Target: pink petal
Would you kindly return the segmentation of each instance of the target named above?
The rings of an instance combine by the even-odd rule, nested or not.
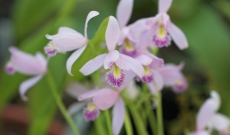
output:
[[[72,104],[68,107],[68,112],[71,116],[72,115],[76,113],[81,110],[84,106],[86,106],[88,102],[86,101],[84,102],[76,102]]]
[[[142,51],[147,49],[150,44],[148,43],[152,42],[151,39],[152,35],[153,37],[153,32],[150,30],[147,30],[143,31],[140,35],[139,39],[136,41],[138,41],[137,44],[140,50]]]
[[[115,18],[112,16],[110,16],[108,24],[106,31],[106,43],[109,51],[111,51],[115,49],[116,45],[117,44],[120,37],[120,30],[119,25],[116,19],[117,18]]]
[[[169,9],[172,3],[172,0],[159,0],[158,7],[159,5],[158,13],[166,13]]]
[[[157,89],[155,84],[153,83],[147,83],[147,85],[150,91],[153,95],[156,95],[158,91],[158,89]]]
[[[118,67],[123,70],[130,70],[129,65],[125,59],[121,59],[123,58],[121,57],[115,62]]]
[[[157,70],[152,70],[153,75],[154,79],[154,82],[156,87],[158,91],[163,89],[164,83],[162,76]]]
[[[70,33],[78,35],[79,37],[83,37],[82,34],[75,30],[71,28],[65,27],[60,27],[58,30],[59,35],[61,33],[68,33],[66,34]]]
[[[110,51],[106,57],[104,63],[104,68],[106,69],[111,68],[111,67],[115,61],[117,61],[119,58],[119,52],[116,50],[112,50],[114,51]]]
[[[125,109],[123,100],[120,97],[114,106],[113,109],[112,127],[113,131],[113,134],[115,135],[119,135],[120,132],[122,128],[124,122],[125,114]]]
[[[140,19],[135,22],[129,26],[130,32],[128,33],[130,33],[132,37],[135,42],[135,43],[139,43],[138,42],[140,38],[142,33],[146,30],[147,30],[146,22],[147,20],[145,17],[144,19]]]
[[[86,19],[84,31],[85,35],[84,33],[86,39],[87,37],[88,39],[87,34],[87,29],[89,20],[98,15],[99,15],[99,12],[95,11],[91,11],[88,15]]]
[[[29,89],[33,86],[40,80],[42,80],[40,79],[44,76],[42,75],[38,75],[25,81],[21,83],[20,87],[19,88],[19,93],[21,97],[24,101],[27,101],[28,99],[25,95],[25,94],[28,90]]]
[[[98,69],[102,66],[105,58],[106,58],[107,54],[102,54],[89,61],[80,69],[80,72],[85,75],[88,75],[92,73]]]
[[[130,70],[131,70],[135,73],[141,78],[144,76],[144,70],[142,65],[136,60],[128,56],[121,54],[120,53],[120,57],[122,60],[123,58],[125,62],[126,61],[129,66]]]
[[[146,51],[145,54],[152,58],[152,60],[151,67],[154,68],[160,68],[164,66],[164,60],[162,58],[158,58],[158,57]]]
[[[133,0],[120,0],[120,1],[117,8],[117,18],[121,28],[125,27],[127,24],[131,16],[133,7]]]
[[[73,76],[72,71],[71,73],[72,66],[76,60],[80,57],[84,50],[85,50],[86,46],[84,46],[80,48],[73,53],[71,55],[68,59],[66,63],[67,72],[71,75]]]
[[[203,105],[201,107],[198,113],[197,120],[197,131],[202,130],[205,128],[210,121],[213,116],[214,115],[216,111],[214,106],[215,106],[216,103],[215,102],[213,99],[207,99]]]
[[[187,134],[189,135],[212,135],[210,133],[204,130],[200,131],[194,132],[192,133]]]
[[[59,33],[53,36],[52,42],[56,50],[58,50],[60,52],[64,53],[68,51],[72,51],[77,49],[87,44],[88,41],[87,38],[83,37],[82,35],[70,32],[66,32],[64,33]]]
[[[35,58],[39,61],[40,65],[40,67],[42,67],[45,72],[47,70],[47,66],[48,60],[43,56],[45,55],[42,55],[39,51],[37,54],[36,52]]]
[[[151,64],[152,60],[151,57],[148,56],[144,54],[140,54],[140,55],[135,58],[135,59],[141,63],[141,64],[146,66]]]
[[[82,93],[88,92],[88,89],[83,85],[79,83],[71,82],[73,83],[69,83],[67,87],[65,92],[70,96],[77,99],[79,95],[84,94]]]
[[[170,28],[168,30],[176,45],[182,50],[187,48],[188,46],[188,42],[186,37],[182,31],[174,24],[172,23]]]
[[[81,101],[87,99],[92,98],[98,94],[99,92],[99,90],[97,89],[93,89],[95,90],[91,90],[85,93],[78,96],[78,100]]]
[[[215,114],[212,118],[211,123],[214,129],[220,132],[224,130],[229,128],[230,124],[230,119],[226,116],[219,113]]]
[[[130,71],[124,71],[125,76],[124,83],[118,90],[121,91],[125,88],[128,87],[129,83],[133,80],[136,75],[134,72],[129,70]]]
[[[14,69],[19,72],[23,74],[32,75],[43,74],[45,73],[47,69],[46,68],[46,60],[43,58],[42,58],[41,54],[37,54],[36,56],[33,56],[29,54],[23,52],[14,47],[10,47],[10,49],[9,49],[12,55],[10,59],[10,63],[12,64]]]
[[[221,103],[220,97],[218,93],[216,91],[212,90],[211,93],[211,98],[215,101],[216,105],[214,106],[216,111],[220,108],[220,103],[221,105],[220,101]]]
[[[99,89],[98,93],[93,99],[94,104],[101,110],[105,110],[109,108],[115,104],[119,97],[119,92],[111,89],[109,88],[105,88],[100,90]]]

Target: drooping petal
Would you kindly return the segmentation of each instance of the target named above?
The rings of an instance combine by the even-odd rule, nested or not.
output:
[[[120,132],[124,122],[125,114],[125,109],[123,100],[120,98],[119,98],[115,105],[114,104],[113,111],[112,125],[113,133],[115,135],[119,135]]]
[[[45,55],[43,55],[39,52],[37,53],[36,53],[35,57],[37,60],[38,61],[39,61],[41,67],[45,69],[47,68],[47,66],[48,60],[43,56]]]
[[[111,89],[109,88],[105,88],[100,90],[99,89],[98,93],[93,99],[94,104],[101,110],[105,110],[109,108],[115,104],[119,97],[119,92]]]
[[[171,26],[168,30],[168,31],[173,39],[175,43],[179,48],[180,49],[182,50],[187,48],[188,46],[188,42],[186,36],[184,34],[175,24],[171,23]]]
[[[40,80],[42,80],[40,79],[44,76],[42,75],[38,75],[25,81],[21,83],[20,87],[19,88],[19,93],[21,97],[24,101],[27,101],[28,99],[25,95],[25,94],[28,90],[29,89],[33,86]]]
[[[108,54],[102,54],[89,61],[80,69],[80,72],[85,75],[88,75],[92,73],[98,69],[102,66],[107,55]]]
[[[226,116],[219,113],[215,114],[212,118],[211,123],[214,129],[220,132],[226,130],[224,129],[228,129],[230,125],[230,119]]]
[[[89,38],[87,36],[87,29],[89,20],[98,15],[99,15],[99,12],[95,11],[91,11],[88,15],[86,19],[84,31],[84,34],[85,38]]]
[[[130,70],[131,70],[135,73],[141,78],[144,76],[144,70],[142,65],[136,60],[128,56],[121,54],[120,53],[120,58],[125,60],[129,66]]]
[[[154,84],[155,82],[156,87],[158,90],[158,91],[163,89],[164,83],[163,79],[160,73],[156,70],[152,70],[153,75],[154,79]]]
[[[91,90],[85,93],[78,96],[78,100],[80,101],[91,98],[97,95],[99,91],[98,89],[94,89],[96,90]]]
[[[120,1],[117,8],[117,18],[120,25],[120,28],[122,28],[126,26],[131,16],[133,7],[133,0],[120,0]]]
[[[115,61],[117,61],[119,58],[119,52],[116,50],[112,50],[114,51],[110,51],[106,57],[104,63],[104,68],[106,69],[111,68]]]
[[[216,111],[214,106],[216,105],[215,101],[213,99],[209,98],[210,99],[207,99],[201,107],[198,113],[197,118],[197,131],[202,130],[205,128],[210,121],[213,116],[214,115]]]
[[[33,56],[29,54],[23,52],[19,50],[15,47],[10,47],[9,52],[10,50],[11,55],[10,62],[13,66],[14,70],[23,74],[30,75],[34,75],[41,74],[45,73],[47,69],[46,68],[46,60],[42,60],[41,56],[40,55],[36,56]]]
[[[73,76],[72,71],[71,73],[72,66],[74,63],[80,56],[83,52],[85,50],[86,46],[84,46],[80,48],[73,53],[71,55],[68,59],[66,63],[67,72],[71,75]]]
[[[67,87],[65,92],[70,96],[76,99],[78,98],[78,96],[86,92],[88,92],[89,89],[88,89],[83,85],[79,83],[78,83],[73,82],[69,83]]]
[[[77,49],[87,44],[88,43],[88,39],[83,36],[83,35],[70,32],[65,32],[63,33],[59,33],[53,36],[52,40],[52,44],[53,44],[56,50],[58,50],[58,52],[64,53],[68,51],[72,51]]]
[[[169,9],[172,3],[172,0],[159,0],[158,6],[159,10],[158,8],[158,13],[166,13]]]
[[[140,54],[140,55],[135,58],[135,59],[141,63],[141,64],[146,66],[150,65],[152,61],[151,57],[148,56],[144,54]]]
[[[106,38],[105,36],[107,46],[109,51],[111,51],[115,49],[116,45],[117,44],[120,37],[120,28],[118,23],[116,19],[117,18],[115,18],[112,16],[110,16],[108,24],[106,31]]]
[[[88,102],[86,101],[84,102],[76,102],[72,104],[68,107],[68,113],[71,115],[73,115],[79,111],[85,106],[86,106]]]

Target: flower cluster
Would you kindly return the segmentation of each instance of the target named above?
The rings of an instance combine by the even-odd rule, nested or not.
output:
[[[147,84],[151,93],[154,94],[163,89],[164,86],[171,87],[177,93],[184,91],[187,87],[187,83],[185,78],[181,71],[183,69],[184,63],[182,63],[178,66],[173,64],[164,64],[164,60],[151,53],[151,49],[166,47],[170,45],[172,41],[182,50],[188,47],[188,42],[182,31],[174,24],[170,21],[170,16],[166,13],[171,6],[172,0],[159,0],[159,10],[157,15],[153,17],[140,19],[132,24],[128,25],[128,22],[132,12],[133,4],[133,0],[120,0],[117,10],[117,19],[110,15],[105,35],[105,40],[108,52],[97,56],[86,63],[80,70],[81,73],[86,76],[91,74],[103,66],[107,73],[105,73],[105,79],[111,86],[103,86],[103,88],[91,90],[77,96],[79,101],[90,99],[86,102],[87,106],[84,110],[84,117],[86,121],[91,121],[97,118],[100,114],[100,110],[105,110],[113,106],[113,134],[118,135],[123,125],[125,114],[124,102],[122,98],[121,91],[125,89],[131,80],[135,80]],[[88,15],[86,19],[84,31],[84,36],[80,33],[68,27],[60,27],[57,34],[53,35],[46,35],[46,38],[50,40],[47,46],[44,47],[45,52],[49,57],[53,57],[58,53],[65,53],[69,51],[74,51],[68,59],[66,63],[66,67],[69,74],[73,75],[71,71],[73,63],[79,58],[86,48],[89,42],[87,35],[87,27],[89,20],[100,14],[96,11],[91,11]],[[33,56],[22,52],[13,47],[9,49],[12,54],[10,61],[6,66],[6,71],[11,74],[12,74],[16,71],[29,75],[38,75],[35,77],[22,83],[20,87],[20,93],[23,99],[26,99],[25,92],[33,85],[40,80],[47,70],[47,61],[40,53]]]

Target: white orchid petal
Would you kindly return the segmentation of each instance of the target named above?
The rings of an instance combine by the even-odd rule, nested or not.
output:
[[[113,134],[115,135],[119,135],[120,132],[122,128],[124,122],[125,116],[125,109],[123,100],[120,97],[114,106],[113,109],[112,127],[113,131]]]
[[[120,1],[117,8],[117,18],[121,28],[125,27],[127,24],[131,16],[133,7],[133,0],[120,0]]]
[[[87,29],[89,20],[90,20],[94,17],[100,14],[98,13],[100,12],[95,11],[91,11],[88,15],[86,19],[84,31],[85,35],[84,33],[85,38],[89,38],[87,36]]]
[[[95,90],[91,90],[78,96],[78,101],[80,101],[91,98],[97,95],[99,91],[98,89],[93,89]]]
[[[166,13],[169,9],[172,3],[172,0],[159,0],[158,7],[159,5],[158,13]]]
[[[111,65],[112,64],[119,59],[119,52],[116,50],[112,50],[114,51],[110,51],[106,57],[104,63],[104,68],[107,69],[112,67],[110,67]]]

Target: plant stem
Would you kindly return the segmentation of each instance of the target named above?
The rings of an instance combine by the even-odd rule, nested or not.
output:
[[[158,100],[157,109],[157,121],[158,131],[158,135],[164,135],[163,121],[162,112],[162,105],[161,92],[158,92],[158,96],[157,100],[158,98],[157,102]]]
[[[147,103],[147,112],[149,117],[148,120],[151,127],[152,133],[155,135],[157,135],[158,131],[157,133],[157,126],[156,121],[157,123],[155,113],[153,111],[150,103],[148,101]]]
[[[108,131],[109,135],[113,135],[112,130],[112,126],[110,118],[109,110],[106,110],[105,112],[106,120],[108,127]]]
[[[133,135],[133,131],[130,119],[127,107],[125,113],[125,127],[127,135]]]
[[[57,91],[57,89],[52,76],[50,72],[48,72],[46,76],[47,81],[50,87],[50,89],[53,95],[57,105],[61,112],[64,117],[73,131],[75,135],[80,135],[80,134],[76,126],[68,113],[63,103],[62,102],[60,97]]]

